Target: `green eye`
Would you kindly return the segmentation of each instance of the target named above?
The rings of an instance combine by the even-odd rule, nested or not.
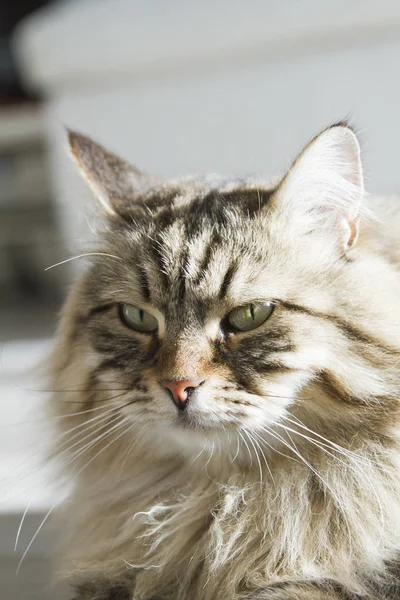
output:
[[[262,324],[269,318],[273,311],[274,305],[270,302],[266,302],[261,304],[250,304],[236,308],[228,316],[228,321],[232,328],[239,331],[249,331],[258,327]]]
[[[156,331],[158,328],[158,320],[148,312],[128,304],[120,304],[120,317],[123,323],[132,329],[141,332],[148,333]]]

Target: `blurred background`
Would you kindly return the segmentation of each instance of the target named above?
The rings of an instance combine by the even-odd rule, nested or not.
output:
[[[396,0],[203,0],[195,2],[180,0],[1,0],[0,5],[0,598],[6,600],[62,600],[64,591],[50,586],[49,563],[57,534],[42,521],[61,493],[52,486],[52,475],[41,462],[42,435],[39,424],[46,393],[24,378],[49,352],[60,306],[69,284],[83,266],[84,259],[69,262],[46,271],[47,267],[86,251],[98,210],[68,158],[64,126],[84,132],[145,170],[165,177],[201,171],[274,174],[282,172],[310,138],[332,122],[348,117],[360,133],[368,191],[388,194],[400,192],[400,3]],[[17,565],[30,548],[16,577]]]

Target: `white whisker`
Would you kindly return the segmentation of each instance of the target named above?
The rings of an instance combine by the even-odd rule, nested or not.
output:
[[[41,522],[35,533],[31,539],[19,562],[16,571],[17,576],[19,572],[24,560],[33,544],[38,535],[49,517],[54,509],[55,508],[61,503],[59,502],[52,506],[46,514],[44,518]]]
[[[14,548],[14,553],[17,549],[18,543],[23,524],[24,522],[29,509],[33,501],[33,497],[28,503],[22,516],[18,529],[16,536],[16,538]]]
[[[47,271],[61,265],[80,258],[91,256],[103,256],[112,258],[118,260],[122,261],[122,259],[121,258],[111,254],[99,252],[89,252],[87,253],[83,253],[79,255],[72,257],[56,263],[44,269],[44,271]]]
[[[245,429],[243,427],[243,433],[246,434],[254,450],[256,458],[258,463],[260,478],[260,488],[262,489],[263,482],[263,478],[261,462],[259,457],[255,443],[249,432]]]
[[[252,467],[253,461],[251,452],[249,447],[247,443],[240,430],[238,430],[238,433],[246,447],[248,451],[250,459],[250,468]]]
[[[16,573],[18,574],[23,562],[34,542],[41,530],[53,511],[61,502],[57,502],[52,506],[46,514],[29,543],[25,551],[22,556],[20,561],[17,567]],[[98,456],[104,451],[113,443],[118,439],[127,433],[132,426],[131,422],[128,427],[120,434],[105,446],[93,457],[80,469],[78,471],[72,479],[73,482],[87,466]],[[123,419],[117,426],[121,426],[127,419]],[[108,434],[116,428],[115,426],[108,432]]]

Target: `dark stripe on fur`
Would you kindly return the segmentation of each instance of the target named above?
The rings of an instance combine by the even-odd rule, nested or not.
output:
[[[106,312],[116,305],[113,303],[107,303],[95,307],[90,309],[87,315],[82,315],[79,317],[79,321],[81,325],[83,325],[87,323],[92,317],[102,313]]]
[[[257,382],[260,373],[298,370],[289,368],[278,356],[271,356],[280,353],[292,352],[297,349],[291,340],[291,330],[286,326],[279,324],[279,326],[267,327],[258,333],[254,333],[243,338],[235,349],[229,348],[229,340],[219,338],[214,341],[214,353],[213,358],[214,362],[224,364],[230,369],[232,380],[248,392],[259,394],[260,392],[257,388]]]
[[[272,362],[270,363],[266,363],[262,365],[258,366],[257,371],[261,373],[285,372],[297,372],[300,370],[288,366],[281,362]]]
[[[338,316],[323,313],[310,309],[306,307],[284,301],[280,301],[280,304],[284,307],[290,310],[304,313],[316,318],[323,319],[335,324],[353,341],[365,344],[372,344],[377,348],[386,353],[392,355],[393,353],[398,354],[400,353],[399,349],[388,346],[366,333],[351,325]]]
[[[123,370],[123,365],[120,364],[119,360],[115,357],[107,357],[97,366],[93,372],[93,377],[97,378],[98,376],[102,374],[107,370],[119,370],[119,371]]]
[[[325,392],[332,398],[348,404],[355,405],[365,405],[365,401],[361,399],[351,395],[343,388],[339,380],[335,376],[334,374],[327,370],[319,374],[318,379],[322,384]]]
[[[151,298],[151,294],[150,287],[148,279],[147,274],[143,266],[139,265],[138,270],[139,278],[142,292],[144,297],[147,302],[150,302]]]
[[[187,233],[187,228],[185,225],[185,230],[183,234],[183,238],[182,243],[184,247],[183,256],[182,255],[180,274],[179,279],[178,302],[182,304],[185,298],[187,273],[189,258],[189,247],[187,243],[188,231]]]
[[[223,299],[228,293],[229,288],[232,282],[234,276],[237,270],[237,266],[236,264],[232,264],[227,270],[225,274],[224,278],[222,282],[219,294],[219,299]]]
[[[262,208],[268,204],[272,195],[275,190],[269,190],[269,191],[258,189],[239,189],[241,188],[228,192],[224,192],[220,193],[220,200],[227,206],[231,206],[239,208],[250,218],[254,218],[259,213]]]
[[[162,283],[166,289],[169,284],[169,279],[165,272],[165,267],[162,254],[162,244],[161,240],[155,240],[150,246],[149,250],[149,254],[153,259],[156,265],[156,268],[161,278]]]
[[[220,236],[218,232],[214,230],[211,238],[204,252],[204,256],[200,264],[197,276],[194,278],[193,283],[194,285],[198,285],[206,273],[210,265],[212,259],[214,255],[214,250],[220,241]]]

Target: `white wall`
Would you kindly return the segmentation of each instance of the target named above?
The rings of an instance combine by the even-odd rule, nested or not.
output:
[[[85,237],[86,227],[74,228],[78,217],[82,220],[81,185],[67,157],[63,125],[86,132],[146,170],[168,176],[200,171],[277,173],[288,166],[298,150],[321,129],[334,121],[349,117],[361,134],[368,190],[391,194],[400,190],[400,171],[398,167],[398,138],[400,130],[400,3],[395,0],[338,0],[334,3],[322,3],[318,0],[225,0],[188,3],[182,0],[149,1],[145,4],[139,0],[87,1],[50,9],[24,25],[16,40],[27,79],[49,95],[48,122],[55,186],[62,209],[61,224],[68,240]]]

